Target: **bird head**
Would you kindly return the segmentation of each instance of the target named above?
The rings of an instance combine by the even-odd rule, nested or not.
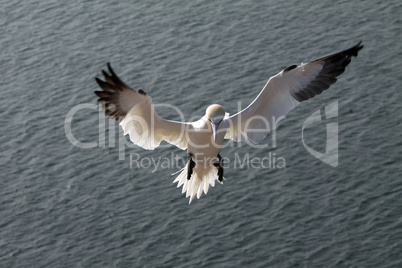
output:
[[[218,124],[224,119],[225,115],[225,111],[223,107],[221,105],[217,104],[211,104],[206,110],[206,116],[212,124],[213,123],[218,123]]]
[[[221,105],[217,104],[212,104],[214,105],[210,105],[206,110],[206,118],[211,122],[213,131],[214,140],[216,143],[216,138],[218,129],[220,122],[224,119],[225,115],[225,111],[223,107]]]

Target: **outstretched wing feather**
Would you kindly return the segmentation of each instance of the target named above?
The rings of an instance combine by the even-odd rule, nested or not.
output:
[[[129,134],[131,141],[136,144],[146,149],[154,149],[164,140],[175,145],[181,149],[187,148],[187,141],[186,134],[188,123],[177,122],[173,121],[165,120],[158,115],[155,110],[151,99],[144,91],[140,90],[137,92],[128,86],[117,76],[109,63],[107,64],[109,73],[102,69],[102,71],[105,81],[98,78],[94,78],[102,90],[93,92],[99,97],[98,102],[103,104],[103,108],[107,116],[120,122],[125,134]]]
[[[236,141],[246,140],[257,143],[263,139],[272,130],[276,128],[277,122],[301,102],[312,98],[321,93],[337,81],[337,77],[345,71],[345,67],[351,62],[351,58],[357,56],[359,50],[364,47],[360,42],[351,48],[316,60],[299,66],[293,65],[283,70],[276,75],[270,78],[255,100],[247,107],[243,110],[226,119],[228,125],[228,129],[225,138],[232,139]]]

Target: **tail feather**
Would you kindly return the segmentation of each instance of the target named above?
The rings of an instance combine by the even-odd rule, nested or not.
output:
[[[196,195],[198,200],[204,191],[207,195],[210,184],[213,188],[215,185],[215,181],[219,179],[217,175],[218,169],[214,166],[210,166],[209,168],[205,169],[194,167],[193,173],[190,180],[187,180],[187,164],[181,171],[181,172],[175,179],[172,183],[178,183],[177,186],[178,189],[182,185],[182,193],[186,193],[186,198],[190,196],[189,203],[190,204]]]

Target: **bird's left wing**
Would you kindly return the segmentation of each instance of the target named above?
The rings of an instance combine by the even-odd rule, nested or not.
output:
[[[144,91],[140,90],[137,92],[125,84],[115,73],[108,62],[109,73],[103,70],[102,71],[105,81],[96,78],[96,81],[103,91],[95,91],[94,93],[99,97],[98,102],[102,103],[107,116],[120,122],[125,134],[129,134],[130,139],[133,143],[146,149],[151,150],[157,147],[164,140],[174,145],[183,150],[187,148],[188,141],[186,133],[189,123],[166,120],[160,117],[156,112],[151,98]]]
[[[301,102],[314,97],[330,87],[330,85],[337,81],[336,77],[343,73],[346,67],[350,62],[352,57],[357,55],[359,50],[363,48],[360,42],[352,48],[343,51],[299,66],[293,65],[283,70],[276,75],[270,78],[262,90],[253,102],[243,110],[225,119],[227,126],[227,130],[225,138],[231,139],[236,141],[245,140],[257,143],[266,137],[271,130],[275,129],[277,124],[284,116]]]

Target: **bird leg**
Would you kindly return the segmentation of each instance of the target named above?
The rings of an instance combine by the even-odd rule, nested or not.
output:
[[[193,172],[193,168],[194,168],[196,164],[193,160],[192,157],[193,156],[190,152],[188,155],[188,165],[187,176],[187,180],[190,180],[191,176]]]
[[[217,156],[219,162],[218,163],[214,163],[214,164],[218,169],[218,174],[217,172],[219,182],[223,183],[223,160],[219,153]]]

